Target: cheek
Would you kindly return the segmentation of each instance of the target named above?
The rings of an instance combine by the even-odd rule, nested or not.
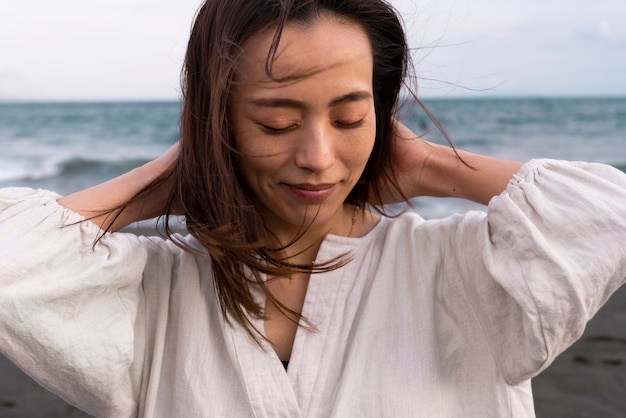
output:
[[[254,172],[263,169],[263,161],[269,159],[262,156],[267,155],[267,151],[263,149],[262,143],[255,139],[254,134],[249,130],[239,128],[234,131],[235,142],[234,140],[238,155],[238,163],[239,168],[248,181],[251,172]]]
[[[263,184],[265,184],[269,174],[262,165],[258,164],[255,158],[240,158],[238,164],[239,164],[240,180],[248,191],[257,198],[264,193],[261,192],[264,189]]]
[[[275,152],[271,155],[268,150],[261,149],[254,147],[243,147],[239,149],[240,153],[238,161],[239,169],[242,174],[243,178],[248,185],[254,188],[254,184],[259,184],[264,182],[269,178],[275,177],[276,173],[280,171],[280,168],[284,163]]]
[[[353,143],[348,146],[345,154],[351,165],[356,166],[363,166],[360,168],[364,168],[373,150],[375,142],[375,128],[363,134],[359,139],[357,143]]]
[[[235,130],[234,135],[234,143],[237,151],[236,158],[236,165],[241,177],[241,181],[249,187],[254,188],[254,181],[258,176],[258,172],[261,168],[258,162],[260,159],[257,157],[252,157],[259,152],[255,149],[254,142],[249,139],[250,137],[244,130]]]

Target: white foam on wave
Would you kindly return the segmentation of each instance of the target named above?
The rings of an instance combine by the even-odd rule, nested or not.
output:
[[[25,160],[10,160],[2,158],[4,159],[0,159],[0,182],[16,180],[34,180],[51,177],[59,175],[61,171],[61,167],[57,159],[45,159],[37,160],[33,159]]]

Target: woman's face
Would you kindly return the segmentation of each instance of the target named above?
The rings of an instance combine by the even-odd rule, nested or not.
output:
[[[267,226],[275,233],[290,231],[303,225],[328,233],[347,234],[346,223],[351,220],[343,206],[347,196],[360,177],[374,145],[376,127],[372,85],[373,61],[371,46],[364,30],[358,25],[331,17],[321,17],[308,25],[287,24],[284,30],[272,69],[272,78],[285,81],[273,81],[265,74],[265,62],[274,32],[270,31],[260,34],[245,44],[239,63],[242,74],[237,77],[231,100],[231,114],[237,148],[241,154],[239,161],[244,180],[262,205]]]

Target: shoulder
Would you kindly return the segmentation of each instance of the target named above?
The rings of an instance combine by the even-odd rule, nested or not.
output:
[[[476,211],[453,215],[440,219],[426,220],[414,211],[408,211],[397,216],[391,217],[381,216],[377,225],[365,237],[347,240],[344,246],[338,246],[337,252],[352,252],[359,258],[363,260],[377,259],[384,264],[398,267],[407,264],[422,268],[426,266],[436,266],[444,259],[459,260],[458,252],[468,246],[472,245],[473,240],[468,238],[475,235],[482,228],[486,218],[486,213]]]
[[[447,235],[456,233],[460,229],[469,228],[473,228],[485,220],[487,215],[484,211],[469,211],[464,213],[454,214],[442,218],[432,219],[424,219],[421,215],[414,211],[407,211],[398,216],[390,217],[382,217],[377,227],[371,232],[379,237],[392,237],[400,239],[404,237],[408,239],[422,239],[427,236],[437,236],[444,237]]]
[[[140,240],[148,254],[143,277],[144,290],[149,294],[169,295],[176,292],[182,295],[192,295],[200,287],[207,283],[211,283],[213,279],[213,272],[210,258],[205,248],[191,235],[175,234],[166,239],[158,236],[141,236]]]

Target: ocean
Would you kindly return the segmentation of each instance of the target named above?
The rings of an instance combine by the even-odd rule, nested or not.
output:
[[[0,103],[0,187],[19,186],[50,189],[65,194],[96,184],[140,165],[160,155],[178,138],[180,102],[37,103]],[[553,98],[525,99],[431,99],[424,102],[441,123],[458,148],[493,156],[524,161],[534,158],[550,158],[608,163],[626,172],[626,98]],[[472,209],[483,210],[482,206],[457,199],[417,198],[413,202],[417,211],[427,218],[440,217]],[[418,133],[427,132],[426,139],[442,143],[443,139],[418,106],[405,111],[404,122]]]

